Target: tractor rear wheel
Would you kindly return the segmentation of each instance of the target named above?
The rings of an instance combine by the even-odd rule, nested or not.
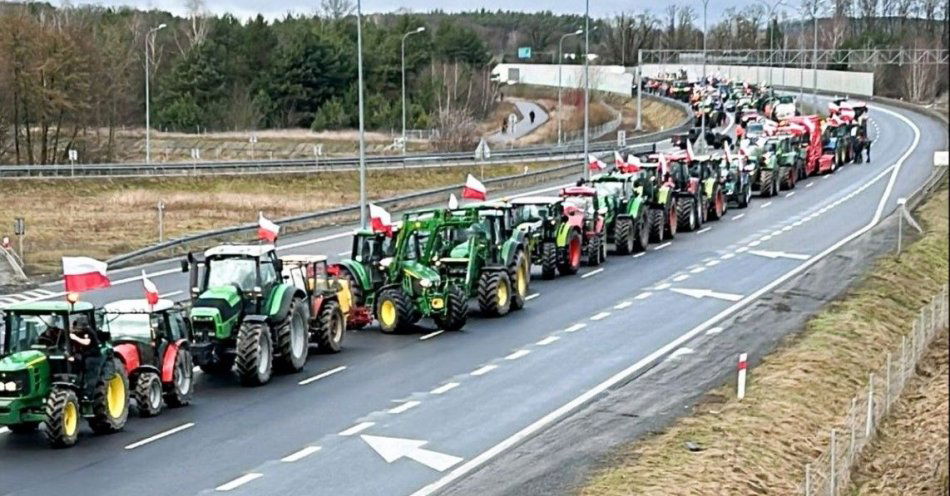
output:
[[[648,212],[649,226],[649,242],[662,242],[665,236],[665,222],[666,218],[665,211],[657,208],[650,208]]]
[[[273,358],[274,358],[272,337],[268,326],[262,323],[253,322],[251,323],[242,323],[239,330],[237,340],[237,351],[235,363],[238,375],[243,386],[259,386],[267,383],[271,378],[273,370]]]
[[[675,199],[671,198],[667,202],[665,213],[666,222],[664,227],[665,231],[665,239],[674,239],[679,228],[678,223],[677,207],[678,203]]]
[[[572,275],[577,273],[580,267],[583,249],[583,242],[581,234],[576,230],[572,229],[567,240],[562,259],[559,264],[558,270],[561,275]]]
[[[616,220],[614,228],[614,236],[616,251],[618,255],[627,255],[633,252],[635,247],[634,230],[635,226],[634,219],[630,218],[624,218]]]
[[[457,331],[462,329],[466,324],[468,313],[468,298],[464,291],[459,287],[455,285],[450,285],[447,291],[445,304],[446,308],[445,314],[435,316],[434,321],[440,329],[447,331]]]
[[[649,218],[650,210],[645,211],[647,212],[642,212],[640,218],[635,221],[635,233],[633,251],[638,252],[642,252],[646,250],[649,244],[650,238],[651,223]]]
[[[9,425],[8,427],[11,433],[16,434],[27,434],[35,432],[39,426],[39,422],[21,422],[23,423],[13,424]]]
[[[115,359],[112,367],[103,364],[101,375],[93,395],[93,416],[88,422],[93,431],[99,434],[105,434],[117,432],[123,429],[127,420],[129,409],[129,384],[123,364]]]
[[[162,387],[161,380],[158,374],[153,372],[142,372],[137,377],[134,394],[138,413],[140,417],[153,417],[161,413],[163,404],[162,399]]]
[[[190,404],[194,389],[194,381],[193,358],[189,349],[185,348],[179,348],[175,358],[172,380],[166,387],[164,399],[167,405],[171,407],[181,407]]]
[[[54,448],[64,448],[73,446],[78,438],[79,419],[81,418],[79,401],[74,391],[68,389],[54,387],[47,398],[45,406],[45,420],[43,421],[44,435],[49,445]]]
[[[415,321],[412,319],[414,311],[411,300],[408,297],[400,288],[392,287],[381,291],[377,299],[376,310],[376,317],[379,322],[381,331],[386,334],[391,334],[403,331]]]
[[[333,300],[325,300],[322,305],[316,319],[315,326],[310,329],[311,340],[317,345],[318,352],[327,354],[332,353],[337,353],[341,351],[346,327],[346,319],[338,302]]]
[[[774,172],[770,170],[762,170],[760,173],[760,196],[766,198],[774,196],[776,192],[774,186]]]
[[[483,271],[478,282],[478,301],[481,311],[485,314],[491,316],[501,316],[505,315],[510,311],[511,305],[511,282],[506,271]]]
[[[274,365],[280,372],[292,373],[302,370],[307,360],[309,348],[308,330],[309,314],[306,304],[301,298],[294,298],[291,303],[288,315],[277,329],[277,342]]]
[[[696,198],[691,197],[689,198],[681,199],[677,204],[677,224],[682,227],[686,231],[693,231],[698,228],[700,221],[697,211],[699,210],[699,206],[697,203]]]
[[[557,245],[553,242],[543,242],[541,246],[541,258],[542,278],[548,280],[556,277],[558,261],[557,258]]]
[[[513,290],[511,300],[511,310],[519,310],[524,307],[528,293],[530,276],[530,265],[523,251],[519,250],[509,267],[509,277],[512,282]]]

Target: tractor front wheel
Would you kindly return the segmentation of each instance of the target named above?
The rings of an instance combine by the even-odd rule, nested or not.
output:
[[[45,405],[45,420],[43,421],[44,435],[49,445],[54,448],[64,448],[74,446],[78,438],[79,419],[81,418],[79,402],[75,392],[69,389],[61,388],[55,388],[50,392]]]
[[[270,331],[267,325],[255,322],[253,323],[243,323],[240,327],[237,340],[237,351],[235,363],[238,375],[243,386],[259,386],[267,383],[271,378],[273,370],[273,344]]]
[[[726,202],[724,194],[721,189],[715,194],[710,210],[710,218],[713,220],[717,220],[721,219],[724,215],[726,211]]]
[[[511,305],[511,282],[506,271],[483,271],[478,282],[478,300],[481,311],[485,314],[491,316],[504,316],[510,311]]]
[[[752,190],[750,182],[745,182],[742,187],[737,199],[738,207],[741,209],[747,208],[751,202],[752,194]]]
[[[600,235],[596,235],[590,239],[588,243],[587,258],[587,266],[599,266],[603,261],[601,257],[603,249],[602,245],[603,241]]]
[[[123,364],[115,359],[112,367],[103,366],[101,376],[93,395],[93,417],[89,419],[89,424],[93,431],[99,434],[105,434],[117,432],[123,429],[127,420],[129,409],[129,384]]]
[[[138,375],[134,395],[136,402],[138,413],[140,417],[154,417],[161,413],[163,404],[162,397],[162,389],[161,380],[158,374],[153,372],[143,372]]]
[[[295,297],[291,303],[288,315],[277,329],[277,341],[275,365],[279,371],[290,373],[297,372],[303,369],[307,359],[309,350],[308,329],[309,316],[307,308],[303,300]]]
[[[634,219],[630,218],[623,218],[617,220],[614,227],[615,231],[614,236],[616,251],[618,255],[627,255],[633,252],[635,248],[634,230],[635,226]]]
[[[440,329],[447,331],[457,331],[462,329],[466,324],[468,313],[468,298],[464,291],[458,286],[450,285],[447,291],[445,304],[446,309],[444,314],[435,316],[434,321]]]
[[[577,273],[580,267],[583,248],[583,242],[581,234],[575,230],[571,230],[567,240],[567,245],[563,248],[564,252],[558,268],[561,275],[572,275]]]
[[[164,398],[166,403],[171,407],[181,407],[190,404],[194,389],[194,379],[193,358],[189,349],[185,348],[179,348],[176,355],[171,383],[167,384]]]
[[[640,218],[635,221],[635,235],[633,241],[633,251],[638,252],[642,252],[646,250],[649,244],[650,237],[651,223],[649,218],[650,210],[646,210],[648,211],[641,213]]]
[[[511,306],[512,310],[519,310],[524,307],[528,293],[530,276],[530,264],[523,251],[519,250],[515,256],[509,268],[509,277],[512,282],[513,290],[511,300]]]
[[[690,198],[682,199],[677,204],[677,222],[678,226],[683,226],[685,231],[693,231],[698,228],[700,220],[697,212],[700,208],[695,198],[691,197]]]
[[[401,289],[393,287],[381,291],[377,299],[376,308],[376,317],[379,322],[381,331],[386,334],[391,334],[400,332],[413,323],[412,316],[413,312],[412,303]]]
[[[649,226],[649,242],[662,242],[665,236],[665,228],[666,212],[663,210],[655,208],[650,208],[648,212]]]
[[[670,199],[666,207],[665,215],[667,222],[665,226],[664,225],[666,239],[674,239],[676,234],[678,231],[678,215],[677,208],[678,202],[674,199]]]
[[[556,277],[558,261],[557,256],[557,245],[553,242],[543,242],[541,246],[541,258],[542,278],[548,280],[552,279]]]
[[[318,315],[316,319],[316,326],[310,329],[311,340],[317,345],[318,351],[322,353],[339,353],[342,349],[342,343],[344,338],[346,323],[345,317],[338,302],[331,300],[327,301],[325,300],[321,307]]]
[[[774,183],[774,175],[773,171],[769,170],[762,170],[760,173],[760,193],[761,197],[766,198],[774,196],[775,192]]]

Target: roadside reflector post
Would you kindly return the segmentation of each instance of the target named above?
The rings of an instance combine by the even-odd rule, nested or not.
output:
[[[738,370],[737,393],[737,399],[740,400],[744,399],[746,382],[747,362],[747,353],[743,353],[739,355]]]
[[[874,421],[874,375],[872,372],[869,377],[868,395],[867,414],[865,437],[869,442],[872,433],[872,429]]]
[[[158,241],[161,243],[164,239],[164,215],[165,205],[164,201],[160,200],[157,203],[157,212],[158,234]]]
[[[836,475],[837,453],[836,430],[831,429],[830,446],[831,444],[829,479],[829,496],[836,496],[837,493],[836,488]]]

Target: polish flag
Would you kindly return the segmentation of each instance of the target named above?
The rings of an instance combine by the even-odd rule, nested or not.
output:
[[[160,298],[159,293],[157,287],[146,275],[145,271],[142,269],[142,280],[146,299],[148,304],[153,306],[158,303]]]
[[[692,162],[694,159],[694,154],[691,142],[688,138],[686,141],[686,157],[689,162]]]
[[[487,196],[487,191],[484,185],[480,181],[470,174],[467,177],[466,182],[462,191],[462,198],[480,200],[486,200]]]
[[[458,199],[457,198],[454,194],[450,194],[450,197],[448,201],[448,208],[451,210],[457,209],[459,205]]]
[[[666,174],[668,173],[669,167],[667,159],[665,153],[660,153],[658,159],[660,175],[661,178],[665,178]]]
[[[617,151],[614,152],[615,167],[620,170],[625,169],[628,164],[624,160],[620,153]]]
[[[277,224],[264,217],[261,211],[259,214],[259,219],[258,238],[263,241],[274,243],[278,236],[280,228]]]
[[[392,227],[391,215],[383,208],[371,203],[369,205],[369,211],[372,231],[377,232],[384,233],[388,236],[392,235]]]
[[[107,275],[107,263],[103,262],[87,257],[62,257],[62,261],[65,289],[67,293],[88,291],[94,289],[110,287],[111,283]]]
[[[726,146],[725,149],[725,156],[727,163],[727,165],[731,165],[732,161],[731,148],[731,146]]]
[[[627,172],[639,172],[643,164],[636,156],[632,154],[628,154],[627,158],[626,163]]]
[[[592,154],[588,154],[588,164],[589,170],[596,171],[605,170],[607,167],[605,163],[596,157]]]

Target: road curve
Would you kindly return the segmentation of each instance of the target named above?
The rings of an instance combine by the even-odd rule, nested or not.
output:
[[[515,124],[513,129],[509,129],[509,133],[504,133],[498,132],[487,137],[487,140],[491,143],[503,143],[516,140],[532,132],[541,126],[547,121],[549,117],[545,110],[535,102],[519,99],[510,98],[509,101],[515,105],[522,117]],[[531,122],[529,116],[532,111],[535,115],[534,122]]]
[[[602,272],[584,269],[578,277],[532,282],[531,293],[536,295],[525,309],[502,319],[474,318],[463,332],[431,335],[432,329],[420,328],[416,334],[386,337],[371,329],[348,334],[342,354],[311,357],[303,373],[279,377],[263,388],[242,389],[233,381],[199,377],[194,406],[168,411],[156,419],[132,419],[123,433],[98,438],[85,431],[73,450],[49,451],[38,437],[0,434],[0,494],[52,494],[71,491],[102,495],[152,495],[213,493],[311,495],[428,495],[448,486],[627,378],[723,317],[764,294],[893,211],[896,198],[910,194],[929,177],[932,151],[946,148],[946,130],[932,120],[906,110],[875,104],[871,111],[875,140],[873,161],[799,183],[794,195],[754,201],[748,210],[733,210],[721,221],[707,224],[709,231],[681,234],[670,244],[652,245],[644,256],[609,258]],[[280,253],[324,253],[336,259],[349,250],[351,226],[283,239]],[[97,304],[142,293],[135,268],[114,274],[115,287],[88,294],[87,298]],[[146,266],[160,290],[181,299],[188,284],[172,260]],[[769,258],[751,253],[764,250],[794,254],[799,258]],[[45,287],[55,295],[61,290],[56,283]],[[559,183],[534,188],[555,190]]]

